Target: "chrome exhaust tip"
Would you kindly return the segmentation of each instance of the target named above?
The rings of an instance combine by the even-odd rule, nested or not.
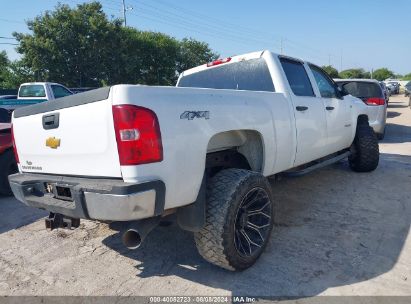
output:
[[[161,217],[157,215],[157,217],[150,218],[132,222],[128,223],[128,229],[123,233],[122,238],[123,244],[129,249],[138,249],[148,234],[159,224]]]
[[[135,229],[130,229],[125,232],[124,233],[122,237],[123,244],[129,249],[138,249],[141,245],[143,240],[141,234]]]

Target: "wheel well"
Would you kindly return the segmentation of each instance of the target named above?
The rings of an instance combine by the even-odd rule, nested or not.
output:
[[[264,157],[263,152],[263,145],[260,133],[250,130],[233,130],[235,131],[222,132],[215,135],[210,139],[207,150],[206,168],[211,175],[213,175],[222,169],[233,168],[246,169],[254,171],[261,172],[263,167],[263,161]]]
[[[368,116],[366,114],[362,114],[358,116],[357,121],[357,125],[364,122],[368,122],[369,120]]]

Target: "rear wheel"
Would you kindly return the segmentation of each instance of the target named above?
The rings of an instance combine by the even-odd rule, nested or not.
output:
[[[374,170],[377,168],[379,161],[379,151],[378,140],[372,128],[369,126],[368,121],[363,121],[358,123],[355,138],[351,148],[352,153],[349,157],[349,163],[352,170],[358,172],[369,172]]]
[[[274,222],[274,205],[270,186],[266,178],[260,174],[246,170],[238,169],[226,169],[216,174],[207,185],[207,205],[206,224],[201,231],[195,233],[195,242],[200,255],[211,263],[229,270],[243,270],[254,264],[261,254],[268,243]]]
[[[0,175],[0,194],[7,195],[12,195],[12,193],[8,179],[8,176],[17,172],[18,171],[17,166],[12,150],[8,150],[6,151],[0,155],[0,166],[1,170]]]

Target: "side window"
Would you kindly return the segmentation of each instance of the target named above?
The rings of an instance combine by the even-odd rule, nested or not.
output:
[[[296,96],[306,96],[315,97],[315,95],[310,81],[303,64],[297,61],[292,60],[285,58],[279,58],[291,88],[293,92]]]
[[[322,98],[336,98],[338,97],[335,85],[334,84],[330,79],[322,70],[315,66],[311,65],[310,64],[310,68],[313,74],[320,92]]]
[[[57,85],[51,85],[51,88],[53,92],[55,98],[59,98],[64,97],[70,95],[72,95],[72,93],[68,90],[61,86]]]

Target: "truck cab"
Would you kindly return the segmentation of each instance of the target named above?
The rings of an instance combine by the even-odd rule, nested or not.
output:
[[[51,100],[71,95],[73,94],[69,89],[62,85],[57,83],[45,82],[33,82],[31,83],[24,83],[20,85],[18,92],[18,99],[27,100],[27,99],[34,100],[32,99],[45,100]]]
[[[4,109],[10,113],[15,109],[24,106],[32,105],[40,103],[47,101],[51,101],[60,98],[69,96],[74,93],[61,84],[48,82],[32,82],[30,83],[24,83],[20,85],[18,92],[17,98],[0,99],[0,112],[5,113]]]

